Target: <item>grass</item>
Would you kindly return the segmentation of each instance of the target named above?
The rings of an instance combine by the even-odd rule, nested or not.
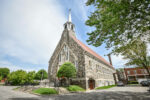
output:
[[[69,85],[71,86],[67,87],[67,91],[68,90],[72,92],[83,91],[84,91],[86,90],[76,85]]]
[[[117,86],[115,85],[111,85],[107,86],[98,87],[95,89],[106,89],[111,88]]]
[[[42,94],[58,94],[58,93],[55,89],[51,88],[39,88],[35,90],[33,90],[33,93]]]

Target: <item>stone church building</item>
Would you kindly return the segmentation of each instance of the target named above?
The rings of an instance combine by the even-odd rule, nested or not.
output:
[[[69,16],[68,20],[64,25],[64,29],[62,33],[61,38],[50,59],[49,64],[48,72],[49,80],[50,82],[54,82],[57,78],[56,74],[62,64],[64,64],[64,62],[70,62],[74,64],[76,68],[77,72],[77,74],[76,78],[72,78],[71,80],[71,84],[75,84],[80,86],[86,89],[94,89],[95,87],[111,85],[115,84],[113,73],[115,73],[115,70],[111,64],[109,63],[103,58],[79,40],[77,38],[74,29],[75,31],[75,25],[72,23],[71,18],[71,12],[69,12]]]

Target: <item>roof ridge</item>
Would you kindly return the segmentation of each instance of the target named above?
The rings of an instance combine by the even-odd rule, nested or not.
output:
[[[74,36],[70,34],[71,37],[80,45],[83,49],[91,54],[96,57],[100,60],[102,61],[113,68],[114,68],[112,65],[101,56],[94,51],[83,43],[75,37]]]

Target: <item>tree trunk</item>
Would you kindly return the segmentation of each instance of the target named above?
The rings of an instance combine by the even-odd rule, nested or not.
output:
[[[68,82],[68,87],[70,84],[70,80],[71,79],[67,78]]]
[[[150,77],[150,73],[149,68],[148,69],[149,65],[148,67],[144,64],[143,65],[145,69],[146,69],[148,74],[149,74],[148,76]]]

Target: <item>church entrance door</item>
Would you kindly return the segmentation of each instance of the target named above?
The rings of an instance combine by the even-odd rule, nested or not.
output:
[[[89,79],[88,82],[90,90],[94,89],[95,87],[95,80],[93,79]]]

